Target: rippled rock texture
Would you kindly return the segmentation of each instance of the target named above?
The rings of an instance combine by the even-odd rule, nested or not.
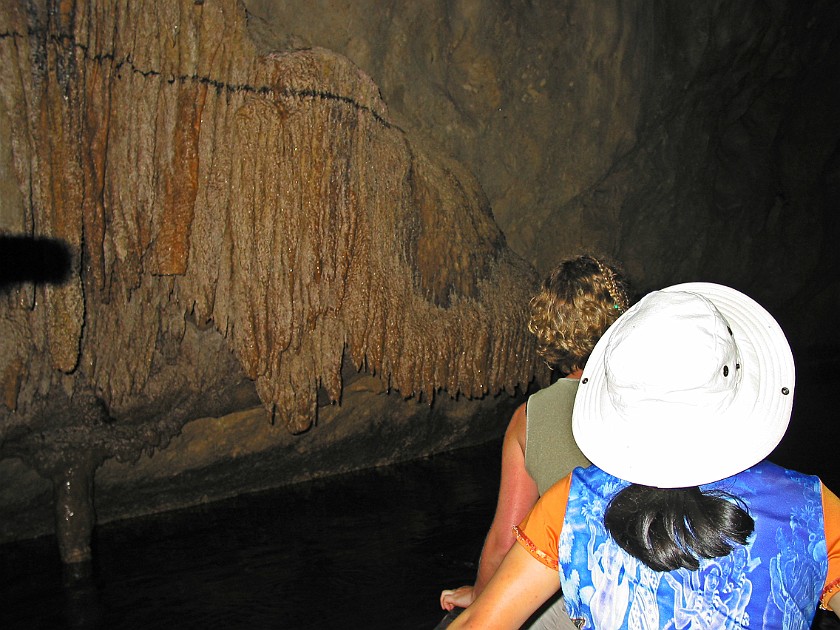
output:
[[[443,390],[448,397],[481,398],[527,385],[535,375],[533,343],[525,327],[525,307],[536,277],[532,269],[507,248],[481,188],[466,169],[445,157],[426,154],[392,120],[374,82],[344,57],[321,48],[260,54],[246,35],[244,10],[236,1],[185,2],[6,3],[0,14],[3,115],[9,124],[5,149],[18,185],[17,206],[5,211],[10,231],[59,244],[67,253],[66,278],[59,282],[13,282],[2,293],[0,455],[17,457],[53,482],[59,539],[66,562],[85,560],[90,552],[82,541],[91,528],[94,469],[108,458],[129,462],[166,446],[190,419],[221,415],[262,402],[273,422],[296,434],[310,430],[317,417],[318,398],[336,405],[342,400],[342,371],[375,374],[384,389],[429,402]]]
[[[603,250],[623,261],[639,292],[694,279],[723,282],[748,292],[778,314],[798,347],[840,342],[840,334],[832,324],[840,302],[837,206],[840,202],[840,125],[840,6],[837,2],[773,0],[674,2],[666,0],[563,0],[559,2],[515,0],[427,0],[413,3],[373,0],[316,2],[317,11],[308,0],[246,0],[252,31],[269,41],[324,46],[347,55],[376,81],[394,114],[475,171],[509,244],[544,275],[560,260],[582,249]]]
[[[54,504],[59,525],[80,519],[74,535],[91,528],[91,489],[99,517],[112,518],[466,444],[502,430],[510,395],[544,379],[525,328],[525,306],[536,279],[563,258],[588,249],[622,260],[639,292],[691,279],[724,282],[752,294],[778,316],[797,351],[815,346],[840,347],[837,206],[840,201],[840,4],[832,1],[671,1],[363,0],[65,2],[21,0],[0,5],[0,231],[53,254],[35,283],[12,277],[0,295],[0,473],[19,482],[0,490],[0,505],[21,505],[4,536],[43,531],[30,505]],[[84,549],[75,536],[64,547]]]

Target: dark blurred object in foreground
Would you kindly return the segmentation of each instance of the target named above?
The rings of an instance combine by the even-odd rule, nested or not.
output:
[[[71,253],[67,244],[61,240],[18,236],[0,236],[0,288],[13,284],[27,282],[57,284],[63,283],[70,276],[71,260]]]

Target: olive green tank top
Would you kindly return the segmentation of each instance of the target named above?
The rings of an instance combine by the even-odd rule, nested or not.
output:
[[[572,410],[579,383],[578,379],[561,378],[550,386],[537,392],[528,398],[526,410],[526,431],[525,466],[528,473],[536,482],[541,495],[556,482],[566,476],[577,466],[586,467],[591,464],[577,446],[572,433]]]

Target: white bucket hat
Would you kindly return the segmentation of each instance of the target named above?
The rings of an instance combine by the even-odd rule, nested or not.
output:
[[[723,479],[751,467],[769,455],[785,434],[792,410],[795,375],[793,357],[785,335],[773,317],[751,298],[729,287],[708,283],[685,283],[650,293],[618,319],[597,342],[582,374],[573,412],[573,434],[582,452],[598,467],[617,477],[633,483],[664,488],[696,486]]]

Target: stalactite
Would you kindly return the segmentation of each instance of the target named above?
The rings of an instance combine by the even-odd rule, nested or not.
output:
[[[234,0],[69,3],[46,19],[13,3],[0,9],[1,92],[9,112],[26,107],[26,122],[11,132],[19,181],[30,185],[25,212],[31,216],[31,234],[62,238],[74,254],[69,283],[35,288],[35,300],[27,300],[27,284],[0,306],[0,317],[18,332],[13,353],[0,359],[3,392],[0,425],[8,429],[11,410],[31,414],[33,426],[77,427],[80,403],[67,405],[66,417],[46,412],[43,403],[59,385],[72,402],[75,391],[91,391],[107,409],[108,423],[88,422],[89,437],[105,455],[129,459],[143,450],[163,446],[209,394],[201,389],[246,375],[275,419],[296,434],[314,423],[319,387],[334,403],[341,400],[343,360],[375,374],[404,397],[430,401],[443,389],[451,396],[480,397],[526,384],[534,377],[533,342],[525,327],[525,309],[534,278],[531,269],[507,249],[476,181],[459,165],[431,153],[392,123],[374,82],[346,59],[321,48],[259,56],[245,34],[243,10]],[[184,336],[192,325],[219,338],[240,368],[226,360],[197,367],[190,362],[192,350],[206,335]]]
[[[76,459],[62,467],[54,473],[53,484],[56,532],[62,559],[68,564],[86,562],[92,559],[90,540],[95,522],[95,514],[93,502],[93,479],[96,466],[90,453],[81,451]]]

